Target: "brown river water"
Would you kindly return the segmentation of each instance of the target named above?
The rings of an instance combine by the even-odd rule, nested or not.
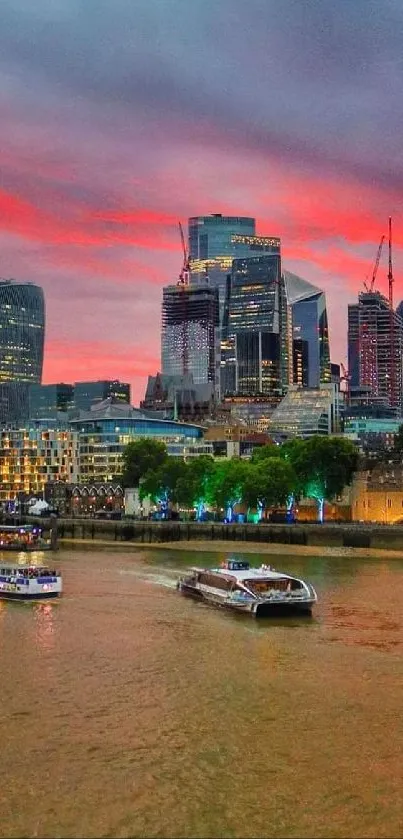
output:
[[[56,557],[64,578],[64,597],[58,602],[22,604],[0,602],[0,772],[0,836],[7,837],[303,837],[403,837],[403,560],[295,556],[269,560],[280,569],[303,575],[315,585],[320,599],[312,618],[260,619],[223,612],[181,596],[175,589],[176,577],[186,564],[215,565],[224,554],[148,550],[124,553],[108,551],[60,551]],[[246,556],[250,562],[268,561],[268,556]]]

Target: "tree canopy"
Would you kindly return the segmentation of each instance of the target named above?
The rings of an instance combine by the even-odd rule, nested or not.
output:
[[[345,486],[351,483],[352,478],[358,464],[358,451],[352,442],[339,437],[314,436],[308,439],[295,439],[283,447],[283,455],[293,467],[296,477],[296,492],[315,499],[323,505],[325,500],[330,500],[342,493]]]
[[[123,453],[123,467],[122,482],[124,487],[138,487],[142,478],[149,472],[155,471],[166,462],[168,458],[167,449],[164,443],[147,438],[143,438],[136,441],[132,441],[127,444]]]
[[[258,509],[262,512],[267,508],[286,504],[287,500],[294,491],[296,476],[292,465],[278,456],[270,457],[259,459],[256,463],[250,462],[243,488],[243,501],[250,507]]]

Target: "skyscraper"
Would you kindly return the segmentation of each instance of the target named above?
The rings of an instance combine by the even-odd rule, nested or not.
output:
[[[163,374],[172,375],[185,375],[191,372],[195,384],[210,382],[217,384],[217,369],[216,365],[219,316],[218,289],[206,284],[191,286],[180,284],[167,286],[163,290],[161,361]]]
[[[390,309],[389,302],[379,291],[359,293],[358,303],[348,306],[348,358],[350,382],[350,395],[372,404],[376,403],[393,408],[399,416],[402,409],[402,369],[403,325],[402,320],[398,313]]]
[[[223,395],[258,396],[281,396],[289,384],[291,366],[289,332],[289,317],[284,280],[281,275],[280,247],[276,253],[233,260],[231,275],[228,279],[223,320],[221,352],[221,366],[222,370],[221,387]]]
[[[40,383],[42,376],[44,345],[45,317],[45,306],[43,292],[41,288],[31,283],[21,283],[11,280],[1,280],[0,285],[0,382],[18,382]]]
[[[0,422],[6,423],[20,420],[28,415],[28,389],[30,384],[41,382],[43,365],[45,318],[45,306],[43,292],[41,288],[31,283],[22,283],[12,280],[0,280]]]
[[[316,388],[322,383],[329,383],[331,379],[330,356],[327,314],[325,292],[298,276],[288,271],[284,271],[287,299],[292,311],[292,329],[294,362],[293,379],[294,383],[307,387]]]
[[[247,255],[246,251],[236,253],[232,237],[255,235],[255,219],[247,217],[227,216],[218,213],[206,216],[191,217],[188,221],[189,250],[191,277],[191,284],[204,284],[207,274],[211,284],[219,289],[219,297],[221,314],[224,305],[226,277],[231,270],[233,259],[237,256],[241,257]]]
[[[281,274],[280,242],[276,250],[273,246],[271,254],[233,261],[232,273],[227,282],[227,293],[224,311],[221,348],[222,386],[222,395],[283,395],[291,382],[307,387],[318,387],[322,383],[329,383],[331,378],[328,330],[325,293],[305,280],[287,271]]]

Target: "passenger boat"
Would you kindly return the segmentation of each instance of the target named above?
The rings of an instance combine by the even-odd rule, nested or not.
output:
[[[42,529],[34,525],[22,525],[16,526],[0,525],[0,551],[28,551],[26,552],[50,550],[50,542],[45,540],[42,536]]]
[[[317,601],[317,595],[312,585],[303,580],[275,570],[271,566],[263,565],[259,568],[251,568],[247,562],[232,560],[227,560],[218,568],[210,569],[193,567],[177,581],[177,589],[183,593],[235,611],[249,613],[257,617],[280,612],[296,612],[311,613],[312,607]]]
[[[62,580],[60,572],[43,565],[25,565],[18,563],[8,563],[0,561],[0,599],[13,600],[32,600],[45,599],[59,597],[62,592]]]

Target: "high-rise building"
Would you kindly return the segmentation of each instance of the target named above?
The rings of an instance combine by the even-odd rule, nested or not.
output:
[[[191,280],[192,284],[204,283],[207,274],[211,284],[219,289],[220,307],[222,312],[225,296],[226,275],[231,271],[232,261],[236,256],[247,256],[247,251],[237,254],[232,240],[233,236],[250,236],[255,234],[255,219],[247,217],[227,216],[218,213],[213,215],[192,217],[188,221],[188,233]]]
[[[223,320],[221,351],[221,390],[223,395],[256,396],[262,395],[273,396],[282,396],[290,381],[291,362],[290,353],[289,317],[284,280],[281,275],[280,247],[276,253],[233,260],[231,275],[228,279]]]
[[[45,419],[55,417],[60,412],[64,413],[72,409],[74,405],[74,390],[73,385],[62,383],[44,385],[38,384],[29,385],[29,416],[31,419],[36,418],[41,418]]]
[[[22,283],[12,280],[0,280],[0,422],[6,423],[20,420],[28,415],[28,384],[39,383],[42,377],[44,347],[45,313],[44,295],[41,288],[31,283]]]
[[[277,237],[260,236],[255,234],[256,223],[254,218],[234,216],[227,216],[218,213],[210,215],[189,218],[188,225],[190,268],[190,278],[191,284],[204,284],[208,275],[210,285],[217,287],[219,292],[220,322],[223,316],[226,293],[227,276],[231,273],[233,260],[252,256],[265,254],[278,251],[280,243]]]
[[[394,311],[390,309],[389,302],[379,291],[359,293],[358,303],[348,306],[348,354],[350,397],[354,401],[355,394],[359,394],[359,401],[382,405],[393,408],[399,416],[402,409],[402,370],[403,324],[401,317]]]
[[[318,387],[322,383],[329,383],[331,378],[328,330],[325,293],[305,280],[287,271],[281,272],[280,243],[278,239],[277,249],[268,254],[233,261],[232,271],[227,281],[227,290],[223,321],[221,352],[221,389],[224,397],[230,395],[259,397],[263,395],[282,396],[292,382],[303,387]]]
[[[218,289],[206,284],[198,286],[180,284],[167,286],[163,290],[161,352],[162,374],[183,376],[192,373],[194,383],[199,384],[207,382],[217,383],[217,342],[219,318],[218,297]]]
[[[74,382],[74,410],[89,410],[95,405],[108,399],[115,403],[123,403],[130,404],[130,384],[121,382],[118,380],[100,380],[96,381]]]
[[[45,323],[45,306],[43,292],[41,288],[31,283],[22,283],[12,280],[1,280],[0,285],[0,382],[19,381],[31,383],[40,382],[42,377]]]
[[[325,292],[298,276],[288,271],[284,271],[284,276],[288,302],[292,308],[293,356],[294,361],[293,378],[294,384],[307,387],[318,387],[322,383],[329,383],[331,379],[331,374],[328,325]]]

